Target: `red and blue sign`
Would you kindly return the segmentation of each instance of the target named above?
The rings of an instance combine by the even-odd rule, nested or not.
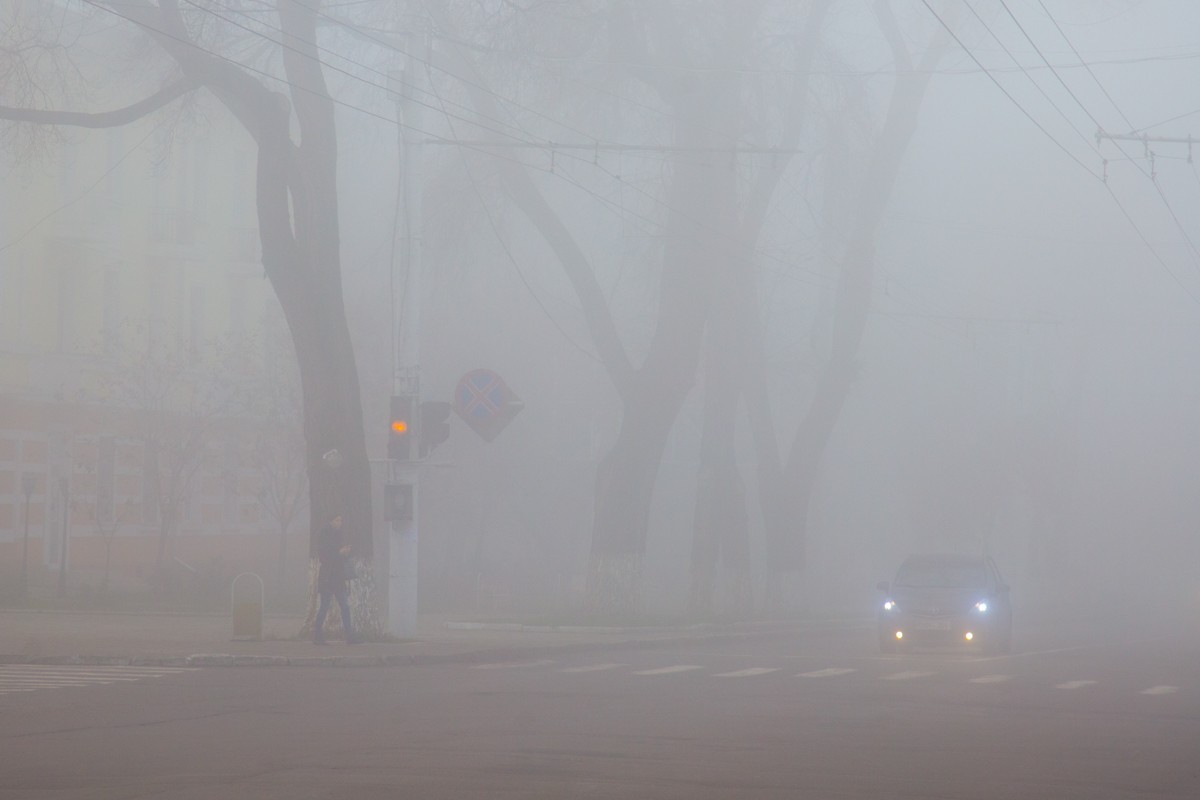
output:
[[[487,441],[491,442],[523,408],[523,403],[511,390],[498,374],[489,369],[475,369],[465,374],[457,384],[454,399],[454,409],[463,421]]]

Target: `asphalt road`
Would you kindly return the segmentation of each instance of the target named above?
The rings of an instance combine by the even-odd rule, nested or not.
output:
[[[147,671],[14,667],[0,673],[0,798],[157,798],[991,798],[1200,798],[1200,636],[1163,631],[1112,635],[1024,631],[1011,655],[996,658],[946,651],[879,656],[871,630],[833,630],[663,646],[576,650],[550,658],[403,668],[219,668]]]

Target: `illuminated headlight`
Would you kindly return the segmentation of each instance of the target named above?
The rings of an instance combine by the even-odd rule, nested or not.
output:
[[[971,641],[974,637],[972,632],[969,631],[965,633],[965,637],[964,637],[967,641]]]
[[[894,610],[896,606],[895,602],[891,600],[887,600],[883,605],[884,610],[889,611]]]
[[[898,640],[902,640],[904,635],[903,632],[898,630],[895,634],[895,638]]]
[[[975,604],[975,608],[982,613],[988,611],[988,605],[986,601],[980,601]]]

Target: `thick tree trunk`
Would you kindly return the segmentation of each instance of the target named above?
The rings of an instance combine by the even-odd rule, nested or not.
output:
[[[800,424],[779,481],[770,486],[776,495],[764,502],[764,511],[776,524],[768,536],[768,601],[776,611],[796,610],[792,582],[804,568],[804,557],[808,527],[808,516],[824,453],[858,370],[857,358],[870,310],[874,265],[875,236],[891,195],[902,159],[916,130],[917,119],[933,69],[945,51],[946,37],[942,31],[937,32],[915,70],[888,4],[876,5],[882,29],[896,56],[898,73],[883,127],[859,187],[855,218],[841,263],[829,360],[821,373],[810,408]]]
[[[616,444],[600,463],[597,471],[591,557],[587,590],[587,612],[595,617],[624,618],[636,615],[642,609],[643,561],[648,534],[651,506],[657,474],[672,425],[686,396],[688,385],[662,385],[661,380],[650,380],[640,374],[637,386],[623,406],[625,411]]]

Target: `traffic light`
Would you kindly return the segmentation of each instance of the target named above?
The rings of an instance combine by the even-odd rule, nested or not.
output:
[[[420,404],[419,451],[421,459],[428,456],[435,448],[449,437],[450,429],[448,420],[451,410],[450,402],[434,401],[427,401]]]
[[[414,398],[408,395],[399,395],[391,397],[387,454],[389,460],[406,461],[411,458],[411,443],[415,434],[413,430],[415,419],[413,414]]]

